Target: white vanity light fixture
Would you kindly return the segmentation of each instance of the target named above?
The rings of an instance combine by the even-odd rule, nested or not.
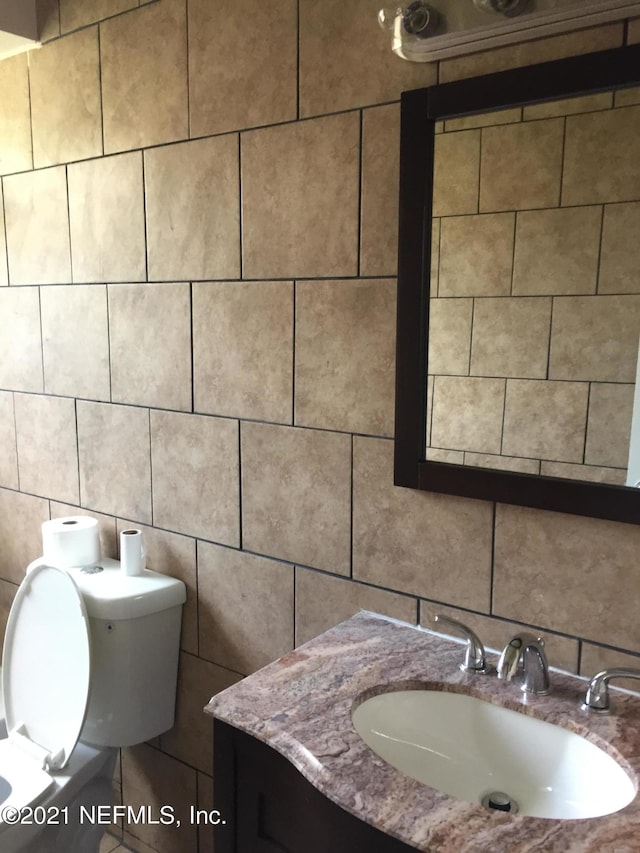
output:
[[[403,59],[416,62],[428,62],[563,33],[640,15],[640,3],[633,0],[433,0],[429,2],[415,0],[403,6],[384,7],[378,14],[378,23],[391,34],[393,52]]]
[[[0,60],[8,57],[40,46],[38,39],[38,29],[36,9],[36,0],[0,0]]]

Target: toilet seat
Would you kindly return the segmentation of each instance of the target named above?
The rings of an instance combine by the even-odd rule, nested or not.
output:
[[[91,661],[89,624],[83,597],[72,578],[65,570],[40,565],[27,575],[18,589],[8,618],[2,662],[2,678],[8,738],[0,742],[0,773],[12,788],[2,805],[22,808],[40,797],[54,782],[48,771],[62,769],[68,761],[79,737],[85,719],[90,685]]]

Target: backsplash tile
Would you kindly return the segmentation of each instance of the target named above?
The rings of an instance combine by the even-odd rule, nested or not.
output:
[[[33,168],[28,67],[26,54],[20,54],[0,62],[0,103],[2,107],[3,120],[0,124],[0,174],[4,175]]]

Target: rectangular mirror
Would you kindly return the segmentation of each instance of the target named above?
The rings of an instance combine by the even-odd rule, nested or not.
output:
[[[640,403],[635,392],[640,334],[640,88],[640,47],[633,46],[404,93],[402,111],[395,473],[397,485],[632,522],[640,522]]]

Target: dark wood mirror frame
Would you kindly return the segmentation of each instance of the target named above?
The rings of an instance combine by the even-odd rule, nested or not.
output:
[[[394,482],[398,486],[640,524],[640,489],[444,463],[426,461],[427,371],[431,244],[431,220],[435,123],[443,119],[571,97],[640,84],[640,45],[633,45],[439,85],[403,93],[401,103],[401,122],[395,433]]]

